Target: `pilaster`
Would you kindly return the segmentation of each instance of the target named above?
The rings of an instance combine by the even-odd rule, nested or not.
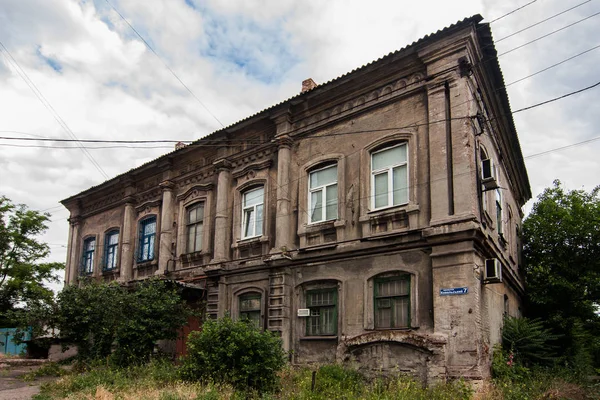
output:
[[[158,269],[155,274],[158,275],[163,275],[168,269],[169,261],[173,259],[172,242],[174,223],[174,196],[173,192],[174,184],[170,181],[164,181],[158,185],[162,188],[161,224],[160,240],[159,249],[159,258]]]
[[[230,209],[230,201],[229,197],[231,184],[231,163],[225,159],[221,159],[214,162],[214,165],[218,173],[217,195],[216,202],[215,225],[214,256],[210,263],[220,263],[229,260],[231,242]]]

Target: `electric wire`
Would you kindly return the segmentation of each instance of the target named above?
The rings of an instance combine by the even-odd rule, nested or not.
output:
[[[343,136],[347,135],[368,133],[390,131],[431,125],[436,123],[440,123],[455,120],[460,120],[473,118],[470,116],[446,118],[439,120],[416,124],[416,123],[398,127],[350,131],[335,133],[327,133],[323,135],[317,135],[309,137],[308,139],[319,138],[325,138],[337,136]],[[592,89],[600,85],[600,81],[594,84],[575,91],[570,92],[560,96],[556,97],[525,107],[506,113],[501,114],[501,116],[505,116],[518,113],[545,105]],[[3,140],[36,140],[38,139],[24,138],[0,137]],[[19,147],[40,147],[35,145],[12,145],[12,147],[18,146]],[[149,147],[140,147],[132,146],[128,148],[151,148]],[[42,147],[53,148],[60,148],[53,146],[40,146]],[[490,122],[497,118],[490,118],[485,121]],[[266,141],[259,144],[267,144],[271,141]],[[9,144],[0,144],[0,146],[6,146]],[[70,140],[64,139],[60,141],[68,141]],[[120,147],[119,146],[109,147],[110,148]],[[92,140],[92,142],[97,142],[97,140]],[[64,147],[67,148],[76,148],[74,147]],[[219,146],[217,143],[213,146]],[[306,140],[306,138],[299,138],[302,139]],[[89,147],[92,148],[99,148],[97,147]]]
[[[142,36],[122,14],[107,0],[105,1],[119,16],[131,29],[142,41],[145,45],[162,63],[165,67],[193,97],[206,111],[212,117],[218,122],[221,127],[225,127],[224,125],[208,108],[196,95],[180,78],[168,65],[158,54],[153,48]]]
[[[35,95],[51,114],[59,124],[67,133],[71,138],[76,140],[78,139],[74,132],[70,128],[37,87],[27,74],[8,50],[1,40],[0,45],[3,50],[3,54],[7,54],[9,58],[5,57],[9,64],[13,66],[18,75],[22,78]],[[81,150],[103,176],[105,179],[109,179],[108,174],[104,171],[100,165],[86,149],[81,146]]]
[[[497,57],[500,57],[522,48],[528,45],[536,42],[540,40],[562,31],[568,28],[578,24],[594,17],[600,15],[600,11],[593,14],[577,21],[555,30],[523,44],[518,46],[514,48],[499,54]]]
[[[493,42],[497,43],[521,33],[532,28],[550,20],[556,17],[566,13],[585,4],[590,2],[592,0],[586,0],[586,1],[551,16],[536,23],[530,25],[524,28],[513,33],[496,40]]]

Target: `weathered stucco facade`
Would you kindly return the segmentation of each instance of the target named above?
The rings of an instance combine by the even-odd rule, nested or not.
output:
[[[503,314],[518,315],[523,288],[519,267],[521,207],[532,196],[489,26],[475,15],[328,83],[314,87],[310,81],[303,93],[133,170],[63,201],[72,214],[66,282],[76,284],[82,275],[125,282],[156,276],[207,285],[207,317],[214,318],[227,314],[250,319],[262,328],[278,332],[294,363],[347,362],[365,369],[406,371],[428,382],[459,376],[476,379],[488,376],[492,345],[499,341]],[[486,260],[501,267],[503,279],[485,279]]]

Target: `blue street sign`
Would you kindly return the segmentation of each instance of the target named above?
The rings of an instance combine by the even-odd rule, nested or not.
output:
[[[440,289],[440,294],[441,296],[454,295],[463,295],[468,293],[468,288],[466,287],[461,287],[457,288],[444,288]]]

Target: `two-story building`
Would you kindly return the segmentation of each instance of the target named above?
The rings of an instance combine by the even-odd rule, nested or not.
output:
[[[61,202],[71,211],[66,283],[75,285],[81,276],[126,282],[158,276],[203,286],[207,292],[207,318],[229,315],[249,319],[259,327],[279,333],[294,363],[347,362],[369,369],[407,371],[427,382],[458,376],[479,379],[488,375],[492,345],[499,341],[503,314],[518,315],[524,286],[519,267],[519,230],[523,205],[532,195],[489,25],[478,14],[428,36],[400,50],[324,84],[305,81],[300,94]]]

